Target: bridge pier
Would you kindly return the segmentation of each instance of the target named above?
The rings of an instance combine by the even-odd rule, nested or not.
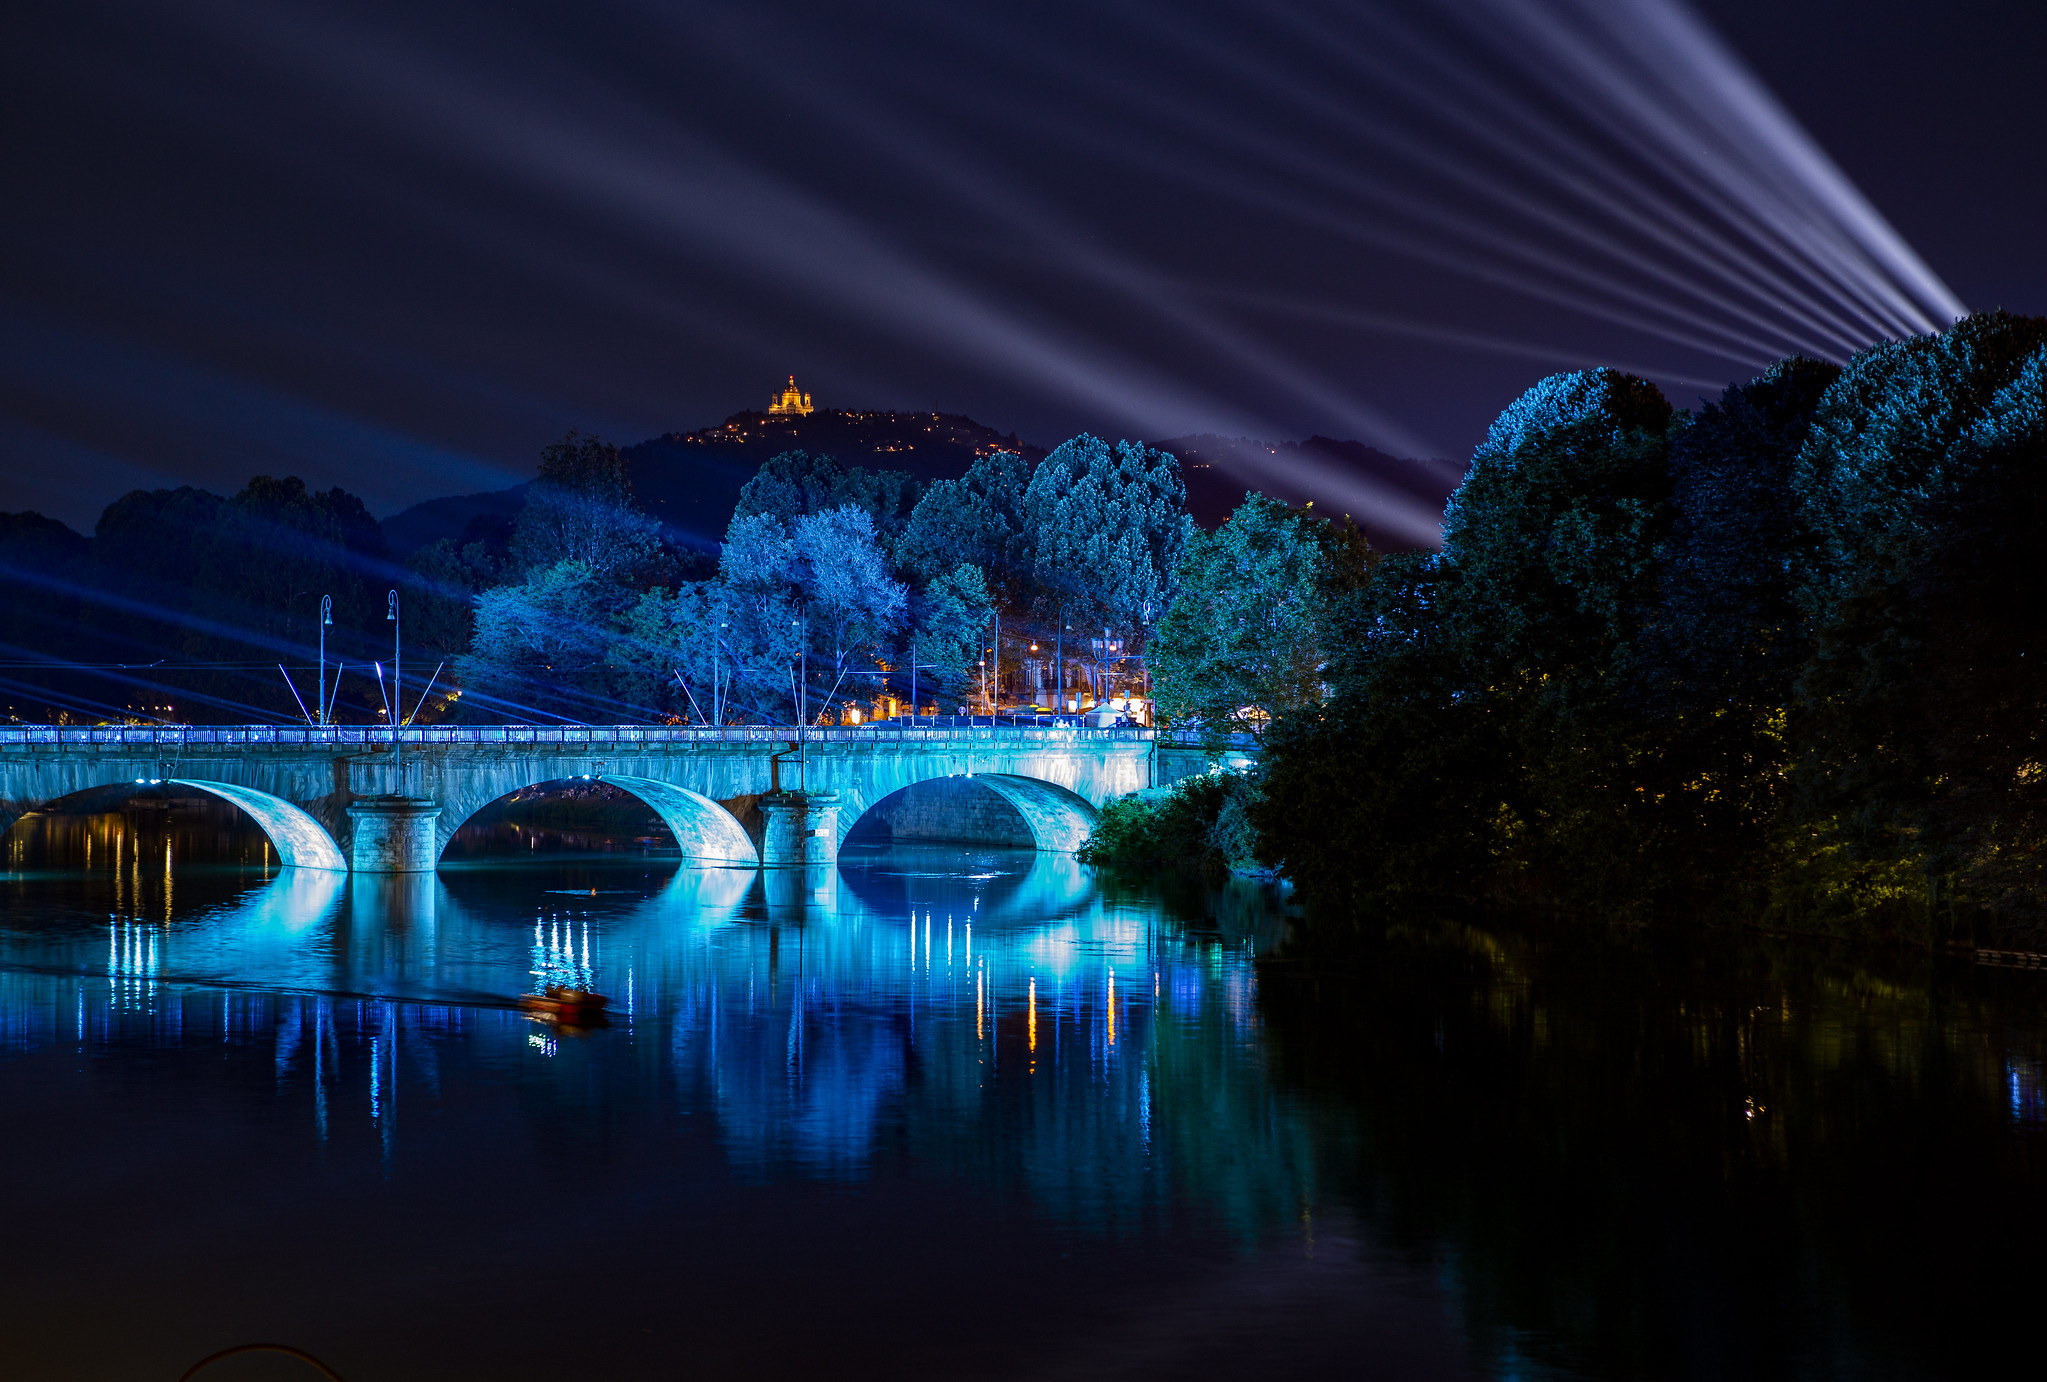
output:
[[[378,796],[359,799],[346,808],[353,827],[349,869],[356,873],[432,873],[436,868],[439,850],[435,824],[441,809],[428,797]]]
[[[839,796],[835,793],[772,792],[759,799],[764,822],[761,856],[761,866],[771,868],[835,864],[837,856]]]

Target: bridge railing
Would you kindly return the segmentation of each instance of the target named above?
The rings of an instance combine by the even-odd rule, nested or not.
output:
[[[370,746],[391,744],[392,731],[372,726],[74,726],[0,725],[0,748],[43,745],[179,747],[245,745],[311,746]],[[397,732],[404,745],[549,745],[607,747],[691,743],[789,744],[797,738],[797,728],[770,726],[619,726],[435,725],[404,728]],[[812,743],[1011,741],[1054,743],[1152,740],[1163,736],[1152,730],[1130,726],[1097,728],[1062,725],[899,726],[885,722],[871,725],[808,728],[803,736]]]

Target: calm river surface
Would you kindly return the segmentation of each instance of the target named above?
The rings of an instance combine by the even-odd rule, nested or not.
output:
[[[207,1352],[257,1339],[309,1348],[352,1382],[479,1377],[1382,1378],[1975,1378],[2035,1369],[2047,1284],[2047,976],[1759,941],[1531,936],[1416,922],[1337,966],[1276,959],[1287,925],[1282,901],[1261,885],[1161,889],[1099,879],[1067,858],[957,845],[868,850],[816,875],[685,869],[656,853],[563,853],[551,838],[398,882],[279,872],[236,818],[188,808],[25,821],[0,856],[0,1166],[9,1194],[0,1377],[170,1380]],[[577,1037],[511,1011],[513,996],[553,980],[613,995],[614,1025]],[[245,1381],[313,1375],[285,1359],[238,1358],[204,1375]]]

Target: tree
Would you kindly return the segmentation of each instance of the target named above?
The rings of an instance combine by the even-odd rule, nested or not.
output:
[[[1264,735],[1259,790],[1248,807],[1264,862],[1280,865],[1307,895],[1327,904],[1353,904],[1388,898],[1484,896],[1510,880],[1516,831],[1528,810],[1516,764],[1510,716],[1472,684],[1467,658],[1443,612],[1456,577],[1438,554],[1402,553],[1376,563],[1369,584],[1342,598],[1335,607],[1330,699],[1281,715]]]
[[[771,723],[796,722],[795,676],[803,650],[800,594],[796,585],[794,548],[784,523],[773,515],[734,517],[721,552],[718,581],[729,630],[733,659],[735,704],[749,717]]]
[[[847,467],[830,455],[797,451],[782,452],[768,459],[742,489],[733,517],[767,514],[780,518],[786,527],[803,517],[852,504],[870,514],[884,550],[893,551],[918,498],[918,483],[908,472]]]
[[[95,596],[81,608],[82,621],[112,660],[140,664],[184,660],[194,585],[224,497],[188,486],[174,490],[132,491],[106,507],[95,527],[87,578]],[[186,692],[185,674],[159,670],[128,684],[109,687],[110,697],[124,704],[136,697],[150,704],[174,704],[181,719],[205,714]]]
[[[535,715],[584,723],[617,718],[620,707],[611,690],[608,651],[631,596],[605,574],[584,562],[568,559],[529,574],[524,581],[487,590],[477,597],[473,649],[458,662],[470,709],[491,709],[512,719]]]
[[[1873,881],[1862,899],[1889,897],[1920,913],[1974,884],[1989,904],[2041,931],[2034,882],[2036,724],[2047,705],[2032,662],[2042,657],[2034,612],[2043,581],[2026,517],[2040,512],[2035,480],[2041,449],[2034,413],[2047,320],[1989,313],[1967,319],[1945,334],[1883,344],[1858,355],[1823,399],[1797,467],[1801,512],[1813,531],[1816,560],[1799,596],[1814,629],[1814,652],[1800,677],[1790,711],[1797,814],[1820,845],[1837,844]]]
[[[416,551],[407,563],[408,578],[404,585],[406,645],[433,657],[458,657],[470,649],[474,633],[476,596],[499,583],[504,567],[484,542],[461,543],[445,537]]]
[[[564,439],[543,450],[539,473],[517,518],[510,547],[515,569],[521,573],[549,568],[563,561],[578,562],[601,577],[622,579],[635,570],[655,561],[661,553],[658,523],[638,509],[626,459],[609,443],[571,431]]]
[[[1636,784],[1660,794],[1673,858],[1666,859],[1667,874],[1699,900],[1723,899],[1728,907],[1760,905],[1770,874],[1756,864],[1787,828],[1783,784],[1788,749],[1784,713],[1794,682],[1812,652],[1811,628],[1797,597],[1813,566],[1813,533],[1802,517],[1792,476],[1816,408],[1840,371],[1831,364],[1794,357],[1775,364],[1756,380],[1732,386],[1694,415],[1674,419],[1669,441],[1672,523],[1658,555],[1658,569],[1637,650],[1630,716],[1646,725],[1656,743],[1660,776]]]
[[[906,588],[890,576],[870,514],[850,504],[835,510],[801,516],[794,525],[791,546],[803,620],[808,633],[812,698],[828,706],[835,703],[851,678],[879,670],[889,651],[891,637],[902,627],[906,605]]]
[[[941,700],[961,700],[973,694],[985,637],[995,615],[994,602],[980,568],[964,562],[933,580],[911,600],[915,633],[911,652],[920,665],[916,681],[920,696],[926,687]]]
[[[716,581],[687,582],[672,590],[657,587],[644,592],[623,620],[621,635],[608,657],[621,676],[620,695],[637,704],[674,713],[700,724],[723,724],[731,705],[734,667],[729,635],[731,621],[726,586]]]
[[[1903,590],[1900,608],[1913,612],[1917,650],[1901,688],[1920,702],[1912,718],[1931,727],[1924,762],[1935,785],[1924,821],[1924,845],[1935,869],[1954,873],[1954,887],[1993,915],[2002,931],[2036,948],[2047,939],[2047,692],[2047,637],[2039,612],[2047,600],[2047,564],[2040,556],[2037,534],[2047,529],[2047,346],[2035,350],[1954,447],[1964,477],[1949,500],[1927,515],[1941,534]]]
[[[258,476],[219,507],[214,524],[201,543],[193,579],[183,654],[200,664],[254,663],[247,668],[203,668],[190,674],[186,685],[232,709],[298,718],[299,702],[276,669],[277,661],[307,661],[318,636],[322,596],[332,595],[338,625],[354,637],[382,612],[383,593],[394,585],[381,530],[358,497],[337,488],[314,493],[299,478]]]
[[[1213,535],[1196,530],[1189,537],[1176,573],[1178,593],[1150,646],[1150,663],[1160,710],[1170,718],[1197,721],[1212,752],[1219,752],[1234,729],[1260,733],[1274,716],[1312,707],[1322,700],[1330,628],[1331,561],[1322,536],[1329,523],[1254,492]]]
[[[1030,465],[1014,452],[995,452],[977,457],[958,480],[939,480],[926,488],[913,509],[897,552],[899,564],[918,580],[932,581],[964,564],[978,567],[997,602],[1014,612],[1023,607],[1032,565],[1032,526],[1025,515],[1025,496],[1033,474]]]
[[[1799,588],[1814,568],[1813,535],[1801,512],[1793,473],[1818,405],[1841,371],[1832,364],[1795,356],[1776,363],[1754,381],[1731,387],[1697,414],[1676,419],[1668,441],[1673,522],[1660,557],[1652,609],[1646,612],[1642,673],[1645,693],[1659,709],[1688,712],[1722,704],[1731,695],[1747,705],[1781,708],[1810,646],[1809,629],[1798,603]]]
[[[1146,634],[1171,604],[1174,574],[1192,524],[1185,511],[1185,491],[1176,458],[1139,442],[1108,443],[1084,433],[1055,449],[1036,467],[1022,504],[1037,594],[1037,619],[1062,633],[1066,626],[1122,631],[1124,647],[1143,648]]]
[[[90,652],[79,639],[81,599],[90,551],[89,540],[60,522],[35,512],[0,513],[0,658],[16,663],[30,659],[58,662],[89,660]],[[43,719],[54,713],[49,707],[88,705],[100,690],[70,670],[16,668],[0,671],[0,705],[19,718]]]
[[[1659,800],[1636,790],[1656,751],[1624,712],[1633,648],[1653,584],[1655,551],[1668,521],[1665,433],[1670,407],[1650,384],[1610,370],[1549,377],[1527,392],[1495,421],[1447,511],[1443,551],[1382,561],[1364,591],[1344,602],[1330,705],[1291,713],[1268,737],[1266,801],[1254,812],[1272,850],[1305,882],[1348,896],[1430,889],[1454,878],[1463,886],[1628,907],[1655,893]]]
[[[891,577],[870,515],[852,504],[832,510],[799,516],[790,526],[769,513],[736,517],[727,533],[719,579],[725,590],[739,682],[753,704],[765,710],[779,702],[794,719],[805,710],[832,705],[851,678],[880,670],[889,653],[891,636],[903,625],[906,589]]]
[[[1263,847],[1313,894],[1352,900],[1426,893],[1537,901],[1644,919],[1680,912],[1935,938],[1947,927],[2038,945],[2047,933],[2047,587],[2037,534],[2047,519],[2047,321],[1994,313],[1858,354],[1846,369],[1794,358],[1666,426],[1667,407],[1646,384],[1603,370],[1545,380],[1500,417],[1450,508],[1443,552],[1380,562],[1365,589],[1341,601],[1329,701],[1282,715],[1267,733],[1263,792],[1253,805]]]

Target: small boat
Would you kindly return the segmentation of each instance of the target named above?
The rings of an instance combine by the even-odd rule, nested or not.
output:
[[[519,999],[520,1010],[540,1020],[581,1027],[603,1025],[610,999],[592,992],[549,984],[541,994],[524,996]]]

